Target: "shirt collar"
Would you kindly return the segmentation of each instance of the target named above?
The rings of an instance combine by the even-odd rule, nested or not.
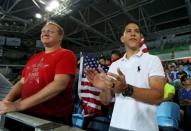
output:
[[[132,56],[130,57],[137,57],[135,56],[140,57],[144,54],[143,53],[142,50],[139,50],[139,52]],[[122,58],[122,60],[127,60],[126,55],[126,53],[125,53]]]

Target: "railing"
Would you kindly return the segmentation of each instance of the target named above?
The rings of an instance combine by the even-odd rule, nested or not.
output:
[[[11,112],[13,113],[8,113],[4,115],[1,115],[0,118],[0,131],[5,131],[9,130],[9,127],[6,127],[4,126],[9,124],[7,120],[8,119],[12,119],[10,120],[14,121],[18,123],[20,123],[24,126],[25,125],[30,127],[35,131],[82,131],[82,130],[77,128],[71,127],[61,124],[46,120],[35,117],[21,113],[17,112]],[[10,127],[12,126],[14,125],[10,125]]]

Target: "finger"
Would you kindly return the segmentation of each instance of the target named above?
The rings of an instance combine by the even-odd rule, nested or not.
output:
[[[105,73],[103,69],[104,68],[99,67],[97,70],[99,71],[97,72],[104,73]]]
[[[108,77],[113,80],[117,80],[120,81],[121,80],[119,76],[119,75],[112,73],[108,72],[110,73],[107,73]]]
[[[85,68],[87,69],[84,69],[85,74],[89,76],[90,77],[95,75],[95,71],[94,70],[90,68]]]
[[[88,69],[87,69],[85,70],[84,71],[84,72],[86,76],[86,78],[89,79],[87,80],[91,82],[93,79],[92,71]]]
[[[111,82],[108,81],[104,82],[108,85],[110,86],[106,86],[111,89],[111,88],[115,88],[116,82],[116,80],[111,81],[113,82],[109,81]]]
[[[117,70],[117,71],[119,75],[124,76],[124,75],[118,67]]]

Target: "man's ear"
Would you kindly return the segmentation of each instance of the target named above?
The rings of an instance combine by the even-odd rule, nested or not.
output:
[[[63,39],[63,36],[61,36],[60,41],[64,40]]]
[[[143,34],[141,33],[140,32],[141,38],[144,38]]]
[[[123,44],[124,42],[124,36],[121,36],[120,39]]]

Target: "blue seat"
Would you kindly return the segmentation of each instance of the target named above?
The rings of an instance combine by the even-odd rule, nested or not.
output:
[[[84,116],[81,114],[73,114],[72,117],[72,122],[74,127],[83,128],[84,120]]]
[[[177,103],[171,102],[162,102],[157,108],[157,121],[159,126],[166,126],[178,128],[179,127],[180,115],[180,109],[179,105],[175,104]]]

